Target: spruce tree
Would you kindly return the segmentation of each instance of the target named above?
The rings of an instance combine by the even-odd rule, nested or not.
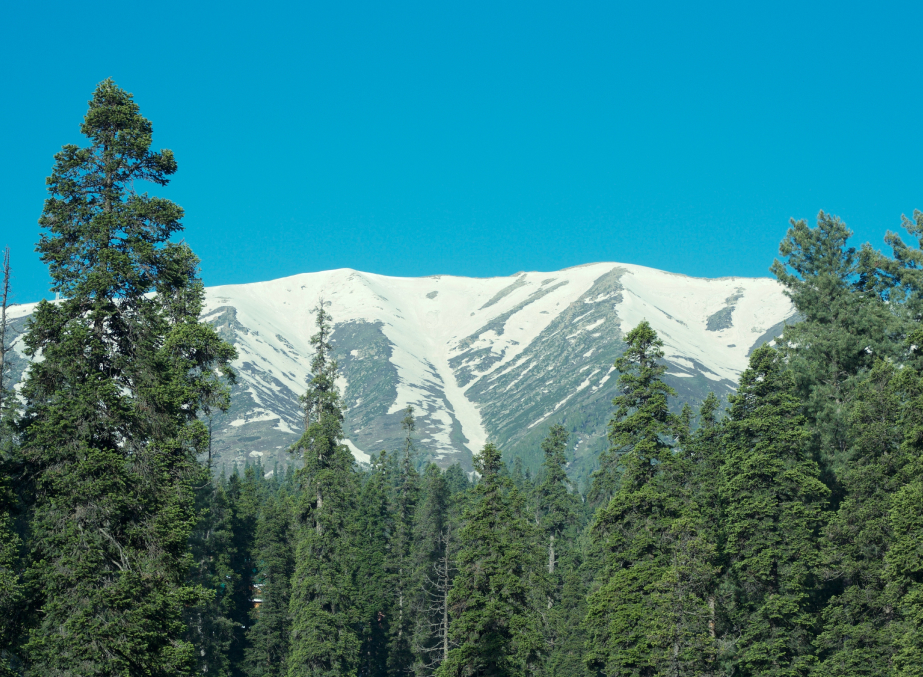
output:
[[[670,461],[655,480],[663,494],[670,497],[662,502],[672,520],[662,535],[662,547],[667,555],[660,579],[650,586],[650,635],[654,649],[653,660],[658,674],[702,677],[718,673],[718,648],[715,605],[719,579],[720,559],[718,548],[722,518],[716,491],[720,453],[720,432],[717,436],[713,416],[718,403],[716,397],[710,393],[703,403],[699,416],[701,424],[694,434],[690,432],[691,409],[684,407],[676,437],[678,445]]]
[[[612,401],[616,409],[608,425],[609,448],[601,456],[599,469],[593,473],[593,483],[588,497],[595,504],[605,506],[618,490],[621,482],[627,479],[640,487],[655,473],[653,463],[665,455],[670,447],[661,438],[671,433],[676,425],[676,419],[669,411],[667,398],[676,392],[661,379],[668,368],[659,362],[663,359],[662,342],[645,319],[625,336],[626,352],[616,360],[614,367],[620,372],[619,395]],[[622,465],[630,460],[630,467]]]
[[[585,639],[582,622],[586,612],[583,599],[586,595],[580,571],[581,560],[576,545],[582,510],[579,496],[573,492],[573,486],[566,473],[567,460],[566,456],[568,433],[561,424],[552,425],[541,446],[544,454],[543,465],[535,491],[536,499],[536,519],[547,555],[546,598],[546,638],[547,654],[542,662],[541,674],[552,675],[560,674],[581,675],[586,669],[582,660],[582,650]]]
[[[475,466],[481,477],[475,488],[472,502],[465,511],[458,562],[459,569],[449,598],[452,614],[450,635],[457,644],[435,673],[439,677],[461,677],[471,675],[514,676],[534,673],[542,646],[535,610],[531,605],[530,583],[534,584],[534,576],[540,568],[539,556],[534,547],[534,530],[522,515],[522,501],[511,481],[505,474],[499,449],[488,443],[475,458]]]
[[[409,610],[411,597],[410,586],[414,585],[412,548],[414,539],[414,520],[420,492],[420,478],[415,466],[416,449],[413,438],[415,432],[414,407],[407,405],[402,423],[405,438],[404,447],[399,455],[396,487],[392,499],[391,511],[393,522],[393,534],[390,540],[386,567],[390,575],[390,586],[392,595],[388,664],[390,674],[400,674],[408,671],[413,664],[412,643],[414,621]]]
[[[247,635],[248,645],[245,651],[245,673],[250,677],[281,677],[287,674],[286,662],[288,657],[291,621],[289,608],[290,598],[290,580],[294,570],[294,558],[292,549],[290,527],[290,498],[286,488],[283,484],[278,490],[264,501],[258,518],[254,548],[255,582],[255,593],[260,602],[258,607],[251,610],[251,624]]]
[[[455,573],[455,554],[457,543],[457,525],[451,514],[452,499],[448,483],[441,470],[433,463],[425,469],[422,479],[421,498],[414,516],[413,527],[413,539],[410,557],[411,577],[407,587],[409,598],[409,617],[412,621],[411,651],[413,656],[412,672],[419,677],[429,677],[447,657],[451,644],[449,636],[449,596]]]
[[[360,631],[360,674],[369,677],[383,677],[388,674],[390,626],[396,617],[397,611],[392,595],[395,584],[394,574],[387,565],[388,559],[393,556],[389,538],[393,530],[393,521],[388,498],[388,478],[391,473],[390,458],[386,452],[381,452],[378,458],[373,460],[371,470],[366,473],[355,511],[355,542],[353,546],[355,599]]]
[[[295,506],[295,570],[291,580],[290,612],[292,619],[288,673],[290,677],[348,677],[356,674],[359,663],[360,640],[356,628],[358,612],[353,578],[354,562],[352,547],[355,542],[354,505],[358,490],[354,460],[348,448],[343,443],[343,409],[336,385],[337,365],[331,356],[331,319],[321,301],[316,315],[317,333],[310,339],[315,351],[308,390],[302,398],[306,430],[293,448],[302,453],[304,465],[298,472],[299,492]]]
[[[896,386],[896,369],[890,363],[878,361],[868,376],[857,386],[848,431],[851,448],[841,479],[844,497],[825,531],[822,573],[834,593],[823,611],[823,630],[815,641],[821,662],[816,672],[824,676],[869,675],[887,674],[893,661],[891,637],[894,633],[893,602],[885,592],[885,558],[893,539],[889,515],[891,495],[900,488],[906,456],[901,447],[902,438],[900,394]]]
[[[187,639],[195,648],[195,667],[197,673],[227,677],[234,675],[234,661],[240,641],[241,627],[236,617],[241,575],[235,568],[237,558],[235,538],[235,519],[233,501],[227,490],[229,484],[237,482],[236,467],[228,483],[210,482],[208,476],[203,474],[203,485],[199,491],[197,505],[200,517],[191,536],[193,564],[189,581],[212,593],[197,604],[186,609],[184,615]]]
[[[620,372],[618,396],[613,400],[616,410],[609,424],[610,447],[601,470],[596,473],[594,490],[597,496],[604,496],[617,487],[608,505],[598,511],[592,529],[600,570],[597,588],[590,596],[586,621],[588,636],[586,662],[590,668],[608,674],[654,674],[657,668],[657,617],[651,614],[650,591],[665,574],[670,560],[665,538],[674,517],[674,498],[664,478],[671,470],[674,458],[669,438],[677,423],[668,406],[668,396],[676,393],[661,380],[667,368],[661,364],[663,343],[645,320],[625,336],[626,351],[614,364]]]
[[[537,521],[545,536],[548,557],[547,568],[549,576],[554,576],[558,559],[561,555],[561,550],[568,545],[564,541],[565,535],[572,538],[573,532],[579,521],[579,500],[571,490],[571,483],[566,473],[566,454],[568,433],[562,425],[556,424],[551,427],[541,446],[544,456],[541,478],[536,490]]]
[[[3,593],[0,597],[0,677],[12,676],[14,663],[21,632],[22,609],[24,600],[21,577],[21,539],[17,531],[15,521],[19,506],[12,488],[15,477],[21,473],[17,446],[14,436],[14,420],[16,408],[13,404],[13,392],[9,380],[10,364],[6,357],[12,348],[8,330],[7,311],[10,303],[11,272],[8,247],[4,248],[0,284],[0,589]]]
[[[869,370],[876,359],[894,355],[898,346],[893,339],[900,329],[890,308],[881,295],[867,288],[866,282],[871,264],[863,265],[864,259],[847,243],[852,233],[839,218],[820,211],[816,227],[810,228],[805,221],[793,221],[779,248],[785,263],[776,260],[771,268],[803,319],[786,327],[780,344],[796,386],[795,395],[800,399],[802,412],[807,417],[809,451],[821,462],[827,483],[836,486],[835,476],[842,470],[848,456],[850,445],[848,434],[852,395],[861,374]]]
[[[30,526],[30,582],[39,595],[33,627],[23,651],[29,675],[186,675],[191,663],[191,647],[181,640],[183,606],[194,603],[200,594],[183,582],[189,567],[188,538],[195,522],[193,484],[200,476],[196,455],[207,451],[207,429],[196,417],[215,401],[226,407],[220,375],[232,376],[228,363],[236,353],[199,319],[204,291],[197,277],[197,260],[186,245],[168,241],[181,227],[182,209],[168,200],[135,193],[136,182],[165,186],[177,167],[172,151],[151,152],[152,128],[130,95],[107,79],[96,88],[80,131],[91,140],[89,147],[66,146],[56,155],[40,225],[45,229],[37,248],[62,302],[40,302],[28,324],[25,339],[27,354],[43,359],[32,363],[22,391],[26,406],[20,426],[24,459],[36,485]]]
[[[819,479],[819,467],[807,454],[808,433],[799,406],[794,379],[784,367],[780,354],[767,344],[752,353],[748,369],[743,372],[737,393],[732,398],[725,459],[721,472],[720,486],[725,518],[725,550],[729,582],[735,591],[730,608],[725,611],[727,622],[726,635],[735,641],[727,659],[739,675],[806,675],[814,664],[812,642],[815,620],[810,607],[810,595],[815,586],[819,555],[818,541],[828,489]]]
[[[901,447],[901,466],[893,484],[895,488],[887,505],[891,538],[890,547],[885,557],[885,597],[893,614],[891,628],[893,659],[892,672],[899,677],[920,677],[923,673],[920,656],[923,651],[923,459],[923,376],[918,368],[903,368],[895,380],[903,402],[900,424],[903,435]],[[923,345],[923,331],[918,329],[907,338],[912,353],[918,353]]]

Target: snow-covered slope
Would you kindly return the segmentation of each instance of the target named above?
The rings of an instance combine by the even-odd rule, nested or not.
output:
[[[239,462],[247,455],[286,461],[282,451],[296,436],[301,422],[297,396],[304,391],[311,354],[309,338],[314,332],[314,310],[322,299],[335,322],[334,343],[343,378],[350,443],[358,459],[399,445],[401,410],[409,404],[415,406],[422,452],[443,465],[457,460],[467,467],[472,453],[490,438],[533,464],[537,459],[538,441],[550,423],[564,421],[571,430],[578,463],[590,464],[604,443],[604,433],[615,385],[612,363],[622,349],[621,336],[645,317],[665,341],[670,380],[682,399],[699,400],[709,388],[723,395],[733,388],[753,346],[776,335],[780,326],[794,311],[777,282],[763,278],[698,279],[627,264],[597,263],[549,273],[527,272],[508,277],[480,279],[446,276],[395,278],[344,269],[299,275],[269,282],[208,288],[206,316],[238,347],[240,382],[230,416],[215,421],[220,453],[227,462]]]
[[[345,269],[299,275],[269,282],[208,288],[204,317],[238,348],[238,379],[230,412],[213,419],[218,467],[260,457],[265,466],[297,462],[285,450],[299,435],[302,417],[297,398],[305,389],[312,352],[309,339],[315,331],[314,310],[322,299],[334,320],[333,339],[347,411],[346,425],[350,446],[358,460],[401,446],[403,409],[412,404],[416,411],[419,449],[424,458],[446,465],[457,461],[470,468],[472,454],[488,440],[498,443],[508,456],[521,457],[534,468],[540,461],[540,442],[550,424],[562,421],[571,433],[573,475],[584,478],[605,445],[605,432],[617,381],[612,364],[624,348],[622,336],[646,317],[664,341],[669,383],[678,391],[677,402],[698,403],[710,389],[722,396],[732,391],[753,347],[780,334],[783,323],[793,317],[794,309],[777,282],[764,278],[692,278],[633,265],[600,262],[549,273],[532,272],[487,279],[452,277],[396,278]],[[22,332],[32,304],[11,309],[12,332]],[[26,368],[27,359],[18,351],[12,356],[16,372]]]

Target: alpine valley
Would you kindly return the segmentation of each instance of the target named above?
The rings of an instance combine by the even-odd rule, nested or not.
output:
[[[552,423],[561,423],[571,432],[572,459],[568,473],[584,480],[604,447],[617,379],[612,363],[623,350],[622,336],[646,318],[665,343],[666,380],[678,393],[676,400],[696,406],[710,390],[722,397],[733,391],[751,351],[775,337],[796,312],[777,281],[767,278],[694,278],[629,264],[593,263],[550,273],[532,272],[486,279],[445,276],[398,278],[344,269],[298,275],[266,282],[208,288],[204,318],[238,349],[237,380],[229,413],[214,417],[212,460],[216,469],[259,459],[266,470],[297,462],[287,450],[303,429],[299,397],[306,389],[316,306],[322,301],[334,320],[333,342],[346,406],[347,443],[361,463],[377,452],[401,447],[403,408],[414,406],[422,461],[431,460],[444,467],[457,462],[470,471],[472,455],[488,440],[495,442],[509,459],[521,458],[526,467],[536,468],[541,460],[540,442]],[[12,307],[13,330],[22,333],[32,304]],[[20,352],[13,365],[21,374],[28,364]]]

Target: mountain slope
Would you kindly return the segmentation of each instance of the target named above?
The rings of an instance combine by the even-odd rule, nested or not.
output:
[[[698,402],[710,388],[722,396],[733,389],[753,347],[775,336],[795,311],[776,281],[764,278],[692,278],[627,264],[596,263],[550,273],[520,273],[511,277],[478,279],[447,276],[395,278],[345,269],[300,275],[268,282],[208,288],[204,317],[238,348],[240,377],[230,413],[213,419],[217,465],[260,457],[265,465],[292,461],[285,451],[303,426],[297,396],[304,391],[311,354],[309,338],[314,332],[314,309],[322,298],[334,320],[333,340],[341,371],[350,443],[357,458],[399,447],[401,410],[411,403],[416,409],[421,450],[442,466],[458,461],[470,469],[471,454],[491,438],[510,456],[522,456],[529,465],[538,465],[538,443],[550,424],[562,421],[573,434],[575,476],[586,476],[604,442],[617,377],[611,365],[622,350],[621,336],[646,317],[665,342],[668,379],[684,401]]]

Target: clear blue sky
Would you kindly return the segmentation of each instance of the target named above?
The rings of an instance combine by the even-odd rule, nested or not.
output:
[[[33,301],[47,294],[48,276],[33,250],[52,156],[64,143],[81,143],[78,127],[95,84],[109,76],[133,95],[155,127],[155,147],[173,149],[180,165],[175,180],[159,193],[186,208],[186,239],[200,257],[206,284],[247,282],[342,266],[392,275],[507,275],[520,270],[551,270],[599,260],[630,262],[698,276],[765,275],[791,216],[813,220],[820,208],[842,216],[862,240],[880,246],[884,230],[898,228],[900,214],[923,206],[923,2],[834,3],[398,2],[186,2],[11,3],[4,9],[0,37],[3,145],[0,244],[12,247],[17,301]]]

